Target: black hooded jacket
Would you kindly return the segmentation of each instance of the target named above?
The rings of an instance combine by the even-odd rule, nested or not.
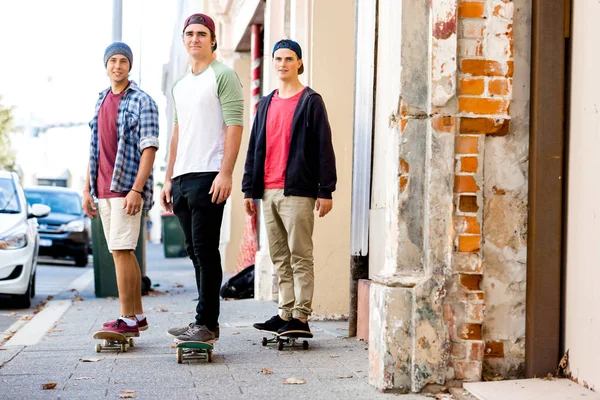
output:
[[[293,116],[290,146],[285,175],[284,195],[331,199],[337,182],[334,150],[332,144],[331,131],[325,106],[322,97],[309,87],[306,87],[299,100]],[[266,125],[268,108],[275,91],[260,99],[251,132],[242,185],[242,189],[245,198],[261,199],[263,195],[264,185],[264,169],[266,153]]]

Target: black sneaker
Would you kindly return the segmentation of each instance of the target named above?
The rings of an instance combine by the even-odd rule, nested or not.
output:
[[[285,324],[289,322],[283,319],[278,315],[276,315],[263,323],[256,323],[252,326],[256,329],[263,331],[271,332],[275,333],[276,332],[285,325]]]
[[[291,335],[301,337],[311,337],[313,336],[311,332],[309,327],[308,322],[305,323],[295,318],[292,318],[276,332],[281,335],[286,335],[284,334]]]

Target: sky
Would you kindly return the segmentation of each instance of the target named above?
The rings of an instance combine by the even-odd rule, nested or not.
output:
[[[14,106],[15,122],[23,131],[12,136],[13,146],[25,175],[25,184],[32,184],[28,180],[32,174],[51,173],[56,170],[68,168],[75,172],[72,186],[78,190],[87,164],[90,131],[87,125],[74,128],[49,130],[38,138],[30,138],[28,127],[57,123],[87,123],[92,119],[98,94],[110,85],[103,62],[104,49],[112,42],[112,0],[12,0],[1,0],[0,5],[0,96],[2,106]],[[158,105],[161,116],[161,145],[166,139],[165,107],[167,103],[161,90],[163,65],[168,63],[178,2],[161,0],[123,0],[123,41],[131,46],[134,56],[130,79],[140,83],[142,89],[152,96]]]

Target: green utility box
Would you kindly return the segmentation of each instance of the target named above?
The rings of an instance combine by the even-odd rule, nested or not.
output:
[[[118,297],[118,291],[114,261],[111,253],[109,252],[100,216],[98,215],[92,219],[92,236],[93,258],[95,289],[96,297]],[[150,285],[149,280],[146,276],[146,243],[145,236],[146,226],[145,222],[146,218],[146,211],[142,211],[140,233],[135,253],[141,271],[142,281],[142,292],[147,293]]]
[[[164,249],[164,254],[165,258],[186,257],[187,255],[184,234],[178,219],[173,213],[164,213],[161,215],[162,229],[162,237]]]

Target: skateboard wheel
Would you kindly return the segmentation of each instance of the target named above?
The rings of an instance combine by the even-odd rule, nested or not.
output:
[[[268,339],[265,337],[263,337],[261,342],[262,344],[262,346],[266,346],[268,342]]]
[[[282,341],[278,341],[278,345],[277,348],[279,351],[283,350],[284,344],[284,342]]]
[[[102,349],[102,345],[99,343],[98,342],[95,346],[95,351],[98,353],[100,353]]]
[[[126,343],[122,343],[121,346],[121,351],[123,352],[127,352],[128,350],[127,344]]]
[[[183,361],[183,350],[181,348],[177,348],[176,351],[176,357],[177,363],[181,364]]]
[[[213,356],[212,351],[209,351],[207,354],[207,358],[208,362],[212,362],[213,360]]]
[[[130,347],[134,347],[134,340],[133,338],[129,338],[128,343]]]
[[[308,341],[305,340],[304,342],[303,340],[302,347],[305,351],[306,350],[308,349],[309,345]]]

